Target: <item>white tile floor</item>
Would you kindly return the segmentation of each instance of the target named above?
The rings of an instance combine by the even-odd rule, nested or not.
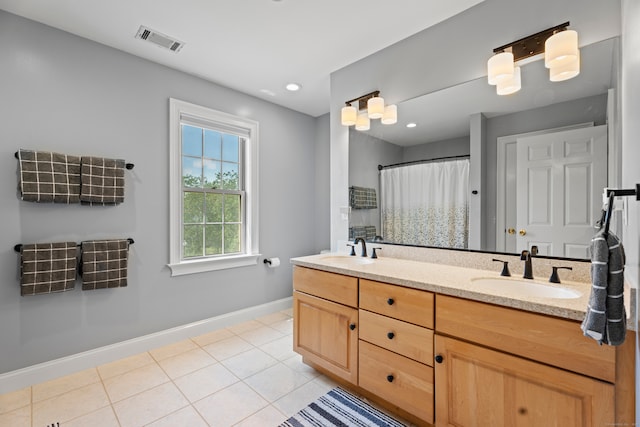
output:
[[[291,310],[287,310],[209,333],[100,366],[0,396],[0,427],[43,427],[57,423],[62,427],[85,427],[182,426],[186,427],[213,426],[276,426],[334,387],[335,383],[302,363],[301,357],[292,351],[292,323]]]

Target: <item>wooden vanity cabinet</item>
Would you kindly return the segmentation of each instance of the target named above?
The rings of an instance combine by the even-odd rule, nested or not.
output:
[[[294,290],[293,295],[294,329],[293,342],[295,351],[302,355],[305,361],[312,363],[355,385],[358,378],[358,312],[357,308],[358,294],[358,278],[294,266],[293,278]]]
[[[585,427],[611,425],[615,422],[615,348],[598,345],[582,336],[577,322],[446,296],[437,295],[436,300],[435,374],[436,380],[436,426],[506,426],[538,426]]]
[[[360,279],[360,306],[359,317],[360,321],[359,338],[359,386],[371,392],[421,420],[432,425],[434,418],[433,324],[433,294],[424,291]]]

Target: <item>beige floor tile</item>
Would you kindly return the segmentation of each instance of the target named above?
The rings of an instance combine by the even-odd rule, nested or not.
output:
[[[269,326],[281,332],[286,335],[290,335],[293,334],[293,320],[292,318],[288,318],[288,319],[280,321],[277,322],[270,325]]]
[[[254,319],[266,325],[270,325],[279,321],[282,321],[290,318],[290,316],[289,316],[284,313],[280,312],[270,314]]]
[[[202,347],[227,338],[234,336],[234,333],[227,329],[214,330],[214,331],[191,338],[195,343]]]
[[[277,426],[284,422],[288,417],[272,406],[271,405],[264,408],[235,425],[234,427],[254,427]]]
[[[154,363],[125,373],[108,379],[103,382],[107,392],[112,402],[116,402],[125,399],[143,391],[148,390],[171,380],[158,365]]]
[[[281,311],[283,313],[289,316],[289,317],[293,317],[293,309],[292,307]]]
[[[61,424],[61,427],[85,427],[89,426],[94,427],[120,427],[120,425],[111,406],[109,406],[91,413]]]
[[[310,381],[302,386],[272,403],[272,405],[284,414],[287,418],[292,416],[312,402],[327,393],[328,391],[325,387],[313,381]]]
[[[166,359],[164,359],[158,363],[170,378],[174,379],[218,362],[214,358],[205,351],[200,348],[197,348]]]
[[[277,360],[257,348],[245,352],[220,362],[239,378],[243,379],[248,377],[278,363]]]
[[[239,336],[243,339],[255,346],[259,346],[266,343],[273,341],[284,336],[284,334],[270,327],[266,326],[262,326],[262,327],[241,333]]]
[[[208,427],[208,425],[199,414],[191,405],[186,407],[166,416],[163,418],[148,425],[148,427]]]
[[[11,412],[17,409],[31,404],[32,391],[31,387],[27,387],[13,392],[2,394],[0,396],[0,414]]]
[[[244,383],[239,382],[199,401],[193,404],[198,411],[209,424],[213,426],[230,426],[244,419],[268,405],[264,399]]]
[[[228,329],[234,333],[239,335],[239,334],[264,326],[262,323],[255,320],[251,320],[235,325],[231,326],[226,329]]]
[[[178,387],[191,402],[195,402],[218,391],[235,383],[241,381],[221,364],[215,364],[179,378],[174,381]]]
[[[156,361],[159,361],[185,352],[197,348],[197,344],[189,339],[178,342],[162,347],[151,350],[149,352]]]
[[[7,412],[0,415],[0,426],[21,427],[32,427],[31,418],[31,406],[24,406],[24,407]]]
[[[37,427],[59,422],[61,425],[68,421],[93,412],[97,410],[108,406],[110,403],[106,393],[101,383],[95,383],[74,390],[33,404],[33,425]]]
[[[92,368],[42,383],[33,386],[33,403],[38,402],[79,388],[94,383],[100,382],[100,378],[95,368]]]
[[[154,363],[156,362],[149,353],[145,352],[118,360],[113,362],[98,366],[97,368],[100,375],[103,380],[114,377],[141,367]]]
[[[334,388],[339,386],[339,384],[324,375],[319,375],[312,381],[323,387],[324,387],[327,392],[333,389]]]
[[[313,368],[303,363],[301,355],[295,353],[291,358],[286,359],[282,362],[290,368],[295,371],[310,378],[315,378],[321,375],[320,373]]]
[[[228,338],[208,345],[202,348],[218,360],[221,361],[238,354],[249,350],[253,348],[253,346],[238,336],[235,336]]]
[[[114,409],[122,427],[135,427],[142,426],[160,419],[190,404],[173,383],[166,383],[145,391],[129,398],[113,404]]]
[[[289,335],[259,346],[260,349],[280,361],[288,359],[298,354],[293,351],[293,347],[292,336]]]
[[[273,402],[296,389],[311,380],[311,379],[297,373],[282,363],[279,363],[245,379],[245,382],[269,402]]]

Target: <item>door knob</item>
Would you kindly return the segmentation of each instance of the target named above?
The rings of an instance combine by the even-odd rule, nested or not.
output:
[[[527,232],[526,231],[525,229],[520,229],[519,232],[520,236],[525,236]]]
[[[444,357],[441,355],[436,355],[435,357],[435,361],[440,364],[441,363],[444,361]]]
[[[516,233],[516,230],[513,228],[508,228],[507,231],[508,234],[512,235]]]

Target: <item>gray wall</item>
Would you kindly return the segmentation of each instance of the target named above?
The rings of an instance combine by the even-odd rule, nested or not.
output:
[[[315,222],[311,225],[315,231],[315,252],[318,253],[322,250],[330,249],[330,222],[329,197],[330,193],[329,176],[329,113],[317,118],[316,129],[315,152],[315,206],[314,210]]]
[[[412,146],[404,147],[403,154],[403,161],[411,161],[429,159],[444,157],[469,155],[470,151],[469,140],[469,136],[461,137]]]
[[[320,209],[315,197],[315,159],[321,139],[328,139],[326,130],[319,131],[315,119],[43,25],[0,11],[0,58],[1,125],[0,130],[0,314],[0,373],[289,296],[292,292],[290,257],[316,252],[316,217],[324,222],[328,208]],[[168,267],[168,153],[169,96],[259,121],[260,250],[266,257],[279,256],[283,262],[278,269],[267,269],[261,262],[255,266],[171,278]],[[131,250],[128,288],[83,292],[79,288],[65,293],[20,298],[18,275],[18,256],[12,249],[16,243],[131,237],[136,241]],[[136,167],[126,175],[126,203],[116,207],[38,204],[19,201],[16,192],[17,163],[13,153],[21,147],[74,154],[124,158]]]
[[[588,122],[592,122],[596,125],[606,124],[606,116],[607,94],[594,96],[556,104],[548,106],[487,119],[486,142],[486,172],[485,176],[486,182],[484,212],[486,231],[485,249],[495,250],[496,244],[495,240],[496,198],[497,140],[498,137]]]

